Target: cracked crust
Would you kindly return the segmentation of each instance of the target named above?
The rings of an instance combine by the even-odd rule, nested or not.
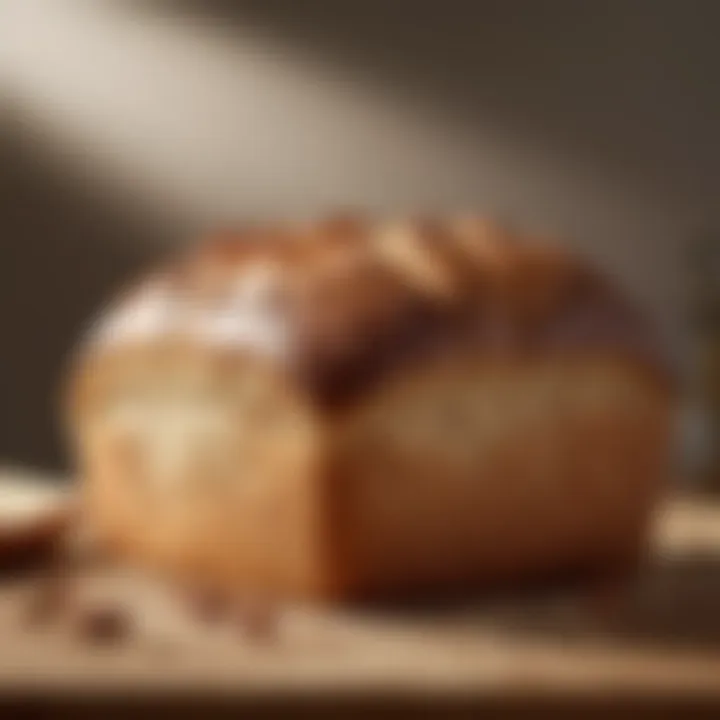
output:
[[[264,356],[289,370],[321,407],[350,405],[386,374],[434,353],[480,351],[492,354],[562,353],[609,350],[661,374],[668,371],[650,325],[612,284],[588,264],[564,249],[515,237],[483,221],[373,223],[340,217],[311,227],[254,228],[215,234],[186,256],[147,280],[103,315],[90,339],[93,351],[113,350],[128,342],[156,342],[180,333],[221,350],[239,350]]]

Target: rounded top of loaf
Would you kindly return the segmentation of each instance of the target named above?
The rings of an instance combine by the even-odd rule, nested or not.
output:
[[[590,263],[560,246],[519,235],[481,218],[413,219],[395,222],[378,222],[350,216],[337,216],[315,223],[289,225],[258,225],[216,232],[141,281],[102,314],[90,336],[90,353],[106,353],[131,343],[157,343],[178,334],[216,351],[258,354],[282,365],[324,406],[347,403],[380,378],[431,357],[480,353],[502,358],[582,352],[612,353],[645,363],[651,370],[665,367],[652,326],[614,284]]]

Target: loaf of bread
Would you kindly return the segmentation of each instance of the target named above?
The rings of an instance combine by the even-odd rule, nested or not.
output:
[[[649,324],[603,274],[562,248],[520,237],[478,219],[385,223],[336,218],[306,226],[258,226],[214,235],[147,278],[104,311],[80,351],[70,388],[70,428],[89,512],[106,541],[123,554],[185,580],[318,599],[348,599],[477,585],[575,568],[611,568],[633,562],[644,545],[649,519],[667,474],[673,414],[673,382]]]

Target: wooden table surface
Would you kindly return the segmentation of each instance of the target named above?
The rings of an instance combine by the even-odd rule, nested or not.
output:
[[[457,697],[510,696],[570,697],[612,692],[720,699],[720,499],[680,497],[668,502],[657,519],[653,558],[620,607],[604,617],[593,613],[570,591],[478,600],[440,609],[354,611],[295,607],[284,610],[275,642],[250,642],[231,630],[201,628],[189,620],[160,587],[118,571],[96,578],[93,592],[126,598],[138,621],[138,633],[131,642],[105,649],[79,643],[66,626],[31,628],[19,621],[32,580],[6,581],[0,588],[0,692],[83,692],[96,688],[126,692],[153,690],[216,692],[250,696],[321,692],[412,693],[416,696],[449,693]]]

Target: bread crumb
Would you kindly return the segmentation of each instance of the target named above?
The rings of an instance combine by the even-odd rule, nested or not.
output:
[[[75,628],[80,638],[95,645],[116,645],[128,639],[132,634],[133,629],[130,616],[124,609],[114,605],[98,605],[94,606],[78,607],[75,619]]]

